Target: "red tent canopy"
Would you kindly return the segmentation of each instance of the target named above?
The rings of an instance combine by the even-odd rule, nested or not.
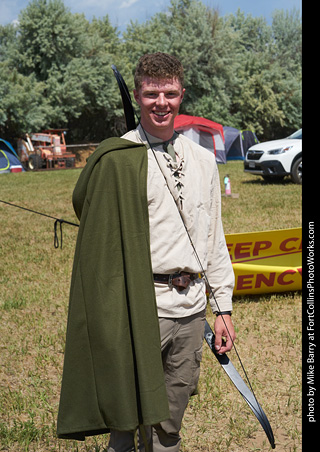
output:
[[[174,127],[177,128],[185,126],[194,125],[202,127],[206,127],[210,129],[218,130],[223,138],[223,142],[224,141],[224,137],[223,126],[220,124],[205,118],[195,116],[185,115],[182,114],[177,116],[176,117],[174,121]]]
[[[178,131],[215,154],[218,163],[226,163],[226,159],[225,142],[223,126],[220,124],[205,118],[201,117],[185,115],[182,114],[177,116],[174,121],[174,128]]]

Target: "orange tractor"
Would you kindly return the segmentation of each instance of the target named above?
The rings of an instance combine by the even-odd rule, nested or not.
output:
[[[75,155],[67,151],[65,136],[66,129],[49,129],[39,133],[26,134],[25,139],[19,139],[17,145],[18,154],[22,163],[30,170],[36,170],[44,168],[49,169],[71,168],[75,166]]]

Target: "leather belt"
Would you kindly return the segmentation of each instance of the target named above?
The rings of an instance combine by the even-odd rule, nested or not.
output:
[[[154,281],[159,283],[168,284],[168,285],[171,289],[173,286],[177,288],[178,292],[186,289],[192,281],[197,279],[201,277],[202,276],[198,273],[180,272],[179,273],[167,274],[154,274]]]

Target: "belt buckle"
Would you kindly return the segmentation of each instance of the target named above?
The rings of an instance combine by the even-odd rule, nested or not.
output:
[[[174,286],[173,281],[174,278],[179,277],[181,276],[182,272],[181,273],[177,272],[178,273],[169,274],[168,281],[168,285],[171,290],[172,290]]]

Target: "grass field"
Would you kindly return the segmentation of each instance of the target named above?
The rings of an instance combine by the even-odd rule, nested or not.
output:
[[[0,203],[1,227],[1,284],[0,307],[1,320],[0,335],[0,450],[13,452],[32,451],[36,452],[77,451],[106,452],[107,436],[92,438],[83,443],[58,440],[55,434],[63,358],[68,302],[68,295],[77,228],[63,224],[63,249],[55,249],[53,243],[53,220]],[[286,293],[235,298],[233,319],[236,327],[238,350],[258,399],[269,419],[274,432],[277,452],[301,452],[301,293]],[[271,450],[262,428],[230,381],[205,345],[198,395],[192,398],[184,419],[182,452],[247,452]],[[225,233],[288,228],[301,226],[301,186],[293,185],[289,179],[280,184],[266,184],[263,180],[244,173],[241,161],[219,166],[222,193],[224,175],[229,173],[233,193],[239,194],[239,198],[222,198],[222,205]],[[0,175],[0,199],[77,223],[71,204],[72,192],[81,169],[50,172]],[[230,352],[230,359],[239,370],[235,353]]]

